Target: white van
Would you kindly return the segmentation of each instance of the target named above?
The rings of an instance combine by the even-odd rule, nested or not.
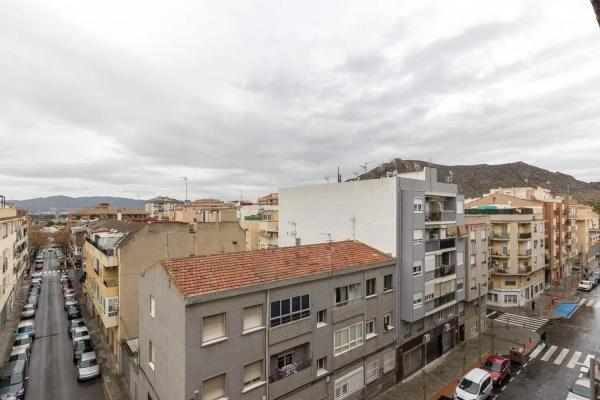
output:
[[[492,389],[493,385],[492,378],[489,373],[484,370],[479,368],[475,368],[467,373],[461,380],[455,390],[454,395],[454,400],[483,400],[491,397]]]

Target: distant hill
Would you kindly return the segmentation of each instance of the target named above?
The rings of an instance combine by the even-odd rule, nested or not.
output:
[[[360,176],[360,179],[375,179],[396,171],[400,173],[417,171],[422,170],[425,166],[430,165],[438,170],[438,180],[458,184],[459,192],[464,194],[466,198],[478,197],[488,192],[490,188],[505,187],[521,187],[528,186],[535,187],[539,186],[549,189],[556,195],[564,195],[568,193],[580,201],[600,200],[600,182],[585,182],[578,180],[571,176],[560,172],[553,172],[522,162],[493,165],[486,164],[449,166],[425,162],[426,161],[394,159],[393,161],[375,168]]]
[[[51,197],[36,198],[24,200],[10,201],[15,203],[17,207],[26,209],[31,213],[36,213],[52,211],[56,209],[57,212],[65,212],[79,209],[85,207],[92,207],[100,203],[106,202],[117,208],[129,208],[144,209],[144,200],[137,200],[128,198],[104,196],[80,197],[56,196],[49,196]]]

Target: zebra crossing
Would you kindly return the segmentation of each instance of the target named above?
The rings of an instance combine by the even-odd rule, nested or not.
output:
[[[579,301],[578,306],[581,307],[587,307],[600,308],[600,299],[593,299],[585,298],[581,298]]]
[[[539,329],[548,322],[548,319],[544,318],[531,317],[508,313],[504,313],[495,318],[495,321],[508,324],[517,326],[524,327],[533,331],[537,331]]]
[[[580,367],[580,373],[587,373],[590,365],[590,359],[594,356],[591,354],[587,354],[584,358],[582,352],[569,349],[570,348],[560,348],[554,345],[548,347],[545,343],[541,343],[529,354],[529,360],[532,361],[539,358],[539,360],[547,363],[551,363],[558,366],[562,365],[568,360],[565,366],[569,369],[573,369],[576,367]]]

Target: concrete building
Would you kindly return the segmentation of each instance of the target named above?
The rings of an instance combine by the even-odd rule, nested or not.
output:
[[[125,208],[114,208],[108,203],[100,203],[95,207],[83,208],[77,211],[72,212],[68,214],[69,221],[80,221],[82,222],[100,220],[109,220],[113,219],[118,220],[141,219],[148,217],[148,213],[144,210]]]
[[[486,324],[488,283],[490,278],[489,269],[489,255],[490,233],[491,226],[489,216],[485,215],[465,215],[465,224],[468,234],[468,238],[465,242],[465,277],[464,281],[465,291],[465,308],[464,315],[459,318],[459,336],[461,340],[467,340],[477,335],[479,331],[485,329]],[[457,285],[461,285],[460,281]]]
[[[469,203],[466,211],[468,215],[488,215],[491,223],[491,243],[490,247],[491,269],[491,278],[488,290],[487,304],[502,307],[523,306],[542,293],[545,286],[544,281],[545,250],[544,245],[545,232],[543,212],[544,208],[542,203],[499,194],[487,196]]]
[[[28,266],[28,218],[25,213],[6,204],[4,196],[0,196],[0,259],[1,263],[0,280],[1,285],[0,300],[0,329],[3,329],[8,316],[12,309],[17,295],[15,288],[19,288],[23,277],[23,273]]]
[[[321,244],[180,259],[159,263],[145,271],[140,281],[139,302],[139,354],[132,360],[130,377],[137,377],[131,387],[131,396],[133,400],[243,399],[252,400],[299,399],[371,399],[396,382],[394,337],[395,299],[398,289],[394,286],[395,259],[359,242],[346,241]]]
[[[396,284],[399,289],[396,300],[399,317],[395,320],[399,350],[398,378],[410,375],[454,346],[458,336],[458,316],[464,312],[464,237],[467,231],[462,226],[464,222],[463,196],[457,193],[457,185],[438,182],[435,168],[387,178],[279,189],[279,247],[339,240],[356,239],[396,258]]]
[[[85,236],[87,232],[87,228],[84,226],[76,226],[70,228],[70,241],[69,252],[70,260],[74,268],[82,268],[83,262],[83,249],[85,241]]]
[[[193,224],[171,223],[136,223],[123,221],[109,220],[90,225],[84,248],[85,279],[84,292],[91,311],[97,316],[118,362],[122,360],[123,343],[138,336],[138,282],[145,269],[160,260],[187,256],[244,251],[244,233],[237,223]]]
[[[237,209],[233,207],[221,205],[222,206],[204,206],[190,205],[182,204],[174,207],[170,214],[170,221],[175,222],[195,223],[197,222],[204,223],[227,222],[237,222]]]
[[[577,227],[576,231],[577,235],[578,257],[574,261],[574,267],[582,269],[584,274],[587,273],[588,266],[597,259],[600,249],[598,245],[600,242],[600,228],[599,215],[593,211],[593,207],[585,205],[577,204],[577,216],[576,221]]]
[[[279,213],[277,205],[252,205],[250,206],[244,206],[240,208],[240,218],[239,223],[246,233],[246,250],[255,250],[260,249],[275,248],[279,246]]]
[[[176,206],[184,204],[182,201],[165,196],[158,196],[145,202],[145,210],[148,216],[155,219],[160,220],[169,220],[171,214]]]
[[[257,202],[258,205],[263,205],[261,206],[267,205],[274,206],[278,205],[278,193],[271,193],[267,195],[259,198]]]

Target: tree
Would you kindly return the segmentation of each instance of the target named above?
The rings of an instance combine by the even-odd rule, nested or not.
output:
[[[48,237],[47,233],[43,232],[41,228],[36,225],[32,225],[29,231],[29,249],[32,254],[37,253],[41,248],[45,247],[48,243]]]
[[[600,200],[590,200],[585,203],[593,207],[594,212],[600,214]]]

